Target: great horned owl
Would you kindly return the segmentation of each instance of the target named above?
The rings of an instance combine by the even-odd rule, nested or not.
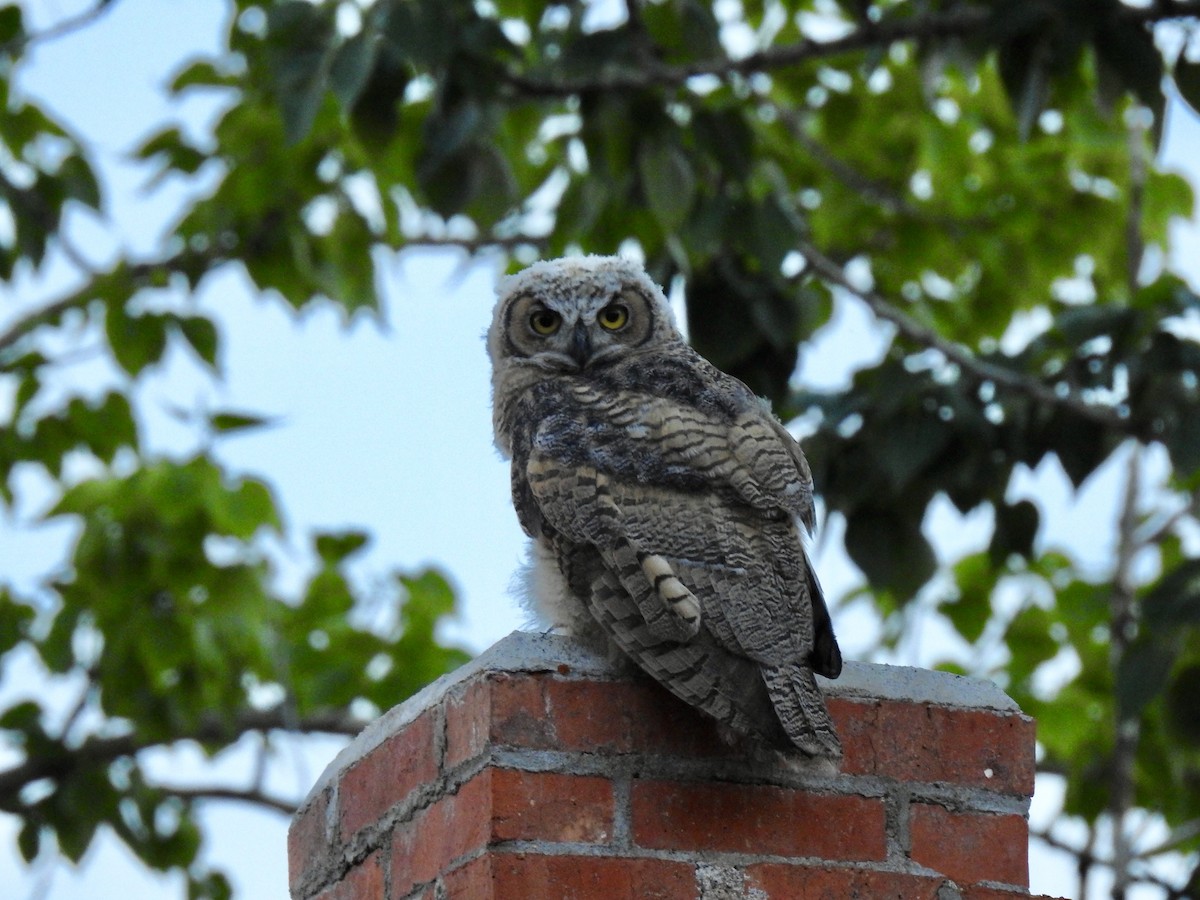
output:
[[[809,467],[797,443],[747,386],[713,366],[688,346],[674,325],[666,297],[638,265],[623,258],[588,256],[538,263],[502,282],[487,342],[493,368],[493,419],[497,446],[511,461],[512,494],[520,524],[532,539],[538,612],[545,620],[589,641],[611,643],[674,694],[730,728],[784,752],[837,760],[842,751],[813,673],[837,677],[842,661],[822,592],[803,548],[798,524],[811,529],[814,514]]]

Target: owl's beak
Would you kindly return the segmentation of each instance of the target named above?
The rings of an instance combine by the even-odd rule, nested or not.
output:
[[[568,350],[570,356],[578,363],[580,368],[584,367],[591,356],[592,351],[589,331],[585,323],[581,322],[575,325]]]

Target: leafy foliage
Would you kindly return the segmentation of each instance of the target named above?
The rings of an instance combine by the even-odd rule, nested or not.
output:
[[[437,244],[510,251],[514,264],[574,250],[612,252],[635,245],[658,281],[683,287],[695,346],[812,429],[806,445],[826,508],[846,519],[846,546],[885,625],[879,653],[888,654],[915,608],[941,620],[960,640],[944,665],[997,678],[1038,721],[1044,771],[1067,777],[1065,813],[1094,827],[1115,820],[1117,885],[1156,877],[1131,865],[1123,822],[1134,805],[1159,815],[1173,837],[1142,854],[1200,852],[1200,580],[1194,536],[1200,504],[1200,296],[1167,262],[1171,220],[1195,214],[1193,186],[1152,163],[1171,91],[1200,111],[1194,2],[915,0],[650,0],[607,6],[517,1],[235,2],[226,53],[181,67],[173,92],[218,91],[230,101],[209,142],[198,143],[173,126],[147,137],[137,153],[158,181],[216,172],[212,193],[190,205],[156,258],[123,260],[0,334],[0,375],[13,389],[12,413],[0,426],[0,487],[11,504],[16,468],[33,463],[62,486],[51,517],[81,522],[70,565],[35,598],[0,589],[0,655],[30,646],[48,672],[82,686],[81,714],[61,726],[34,702],[0,710],[0,725],[24,750],[26,761],[0,775],[0,806],[22,818],[21,851],[30,859],[48,839],[77,859],[101,823],[115,830],[150,866],[188,870],[191,896],[225,896],[225,882],[196,866],[195,799],[148,780],[138,762],[141,750],[190,737],[215,754],[247,729],[339,727],[353,702],[391,703],[462,657],[433,638],[454,600],[438,574],[396,574],[391,588],[406,600],[387,634],[356,625],[357,594],[344,566],[367,538],[355,532],[314,537],[314,573],[298,597],[275,593],[267,545],[283,521],[267,484],[226,471],[208,454],[172,461],[145,456],[130,394],[177,342],[220,376],[220,324],[194,308],[142,302],[167,285],[188,295],[211,273],[232,266],[295,308],[331,301],[350,312],[378,307],[371,249]],[[104,206],[86,149],[45,111],[10,97],[10,75],[29,42],[18,7],[0,7],[0,142],[0,205],[14,225],[0,236],[0,278],[42,266],[52,244],[71,255],[63,208]],[[1093,573],[1040,538],[1042,509],[1011,494],[1015,476],[1050,458],[1078,488],[1115,459],[1132,459],[1111,570]],[[793,382],[799,347],[832,319],[834,300],[861,305],[892,334],[884,353],[840,390],[815,392]],[[59,339],[85,330],[101,340],[126,382],[106,395],[47,404],[43,389]],[[942,561],[923,530],[931,505],[944,496],[962,513],[990,509],[995,527],[988,547]],[[212,437],[266,424],[250,411],[201,415]],[[1171,470],[1148,501],[1139,459],[1162,447]],[[98,474],[69,479],[63,462],[83,455]],[[1170,27],[1184,48],[1165,56],[1155,31]]]

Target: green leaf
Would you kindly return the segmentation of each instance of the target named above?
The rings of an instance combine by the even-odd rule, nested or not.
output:
[[[372,74],[379,43],[378,37],[372,30],[364,29],[338,47],[333,56],[329,76],[330,87],[345,111],[350,112],[358,101]]]
[[[426,121],[426,137],[421,164],[421,169],[438,170],[469,146],[480,133],[485,123],[483,107],[476,101],[465,101],[443,110]]]
[[[1178,652],[1171,643],[1163,641],[1154,635],[1143,635],[1126,647],[1121,657],[1115,681],[1118,715],[1124,721],[1138,718],[1147,704],[1161,693],[1166,684]]]
[[[283,120],[286,139],[289,144],[296,144],[310,132],[326,91],[331,44],[334,34],[331,6],[319,6],[300,0],[287,0],[270,6],[267,15],[267,66]]]
[[[26,863],[32,863],[38,855],[40,847],[40,827],[33,819],[27,818],[22,822],[18,836],[18,850]]]
[[[462,5],[454,3],[417,3],[404,2],[387,4],[384,28],[384,34],[389,46],[401,56],[422,67],[437,68],[447,63],[461,36],[461,22],[457,21]]]
[[[109,392],[98,405],[90,406],[74,399],[68,407],[69,419],[77,438],[103,461],[111,462],[120,447],[137,447],[137,426],[129,400],[125,395],[115,392]]]
[[[1185,626],[1200,626],[1200,559],[1188,559],[1166,574],[1148,591],[1143,600],[1144,620],[1149,627],[1159,631],[1167,631]]]
[[[101,208],[101,194],[99,184],[91,167],[83,157],[73,154],[63,160],[58,173],[65,190],[66,196],[96,210]]]
[[[1176,62],[1172,73],[1173,79],[1181,97],[1196,115],[1200,115],[1200,61],[1191,61],[1181,54]]]
[[[33,609],[24,603],[15,600],[7,588],[0,587],[0,658],[19,643],[26,638],[27,630],[34,617]]]
[[[233,893],[232,888],[227,878],[221,873],[206,872],[197,874],[189,871],[188,878],[188,900],[231,900]]]
[[[1153,172],[1148,175],[1145,187],[1143,214],[1148,223],[1154,223],[1153,232],[1157,232],[1176,218],[1187,219],[1192,216],[1196,197],[1195,193],[1189,181],[1180,174],[1168,172]]]
[[[350,110],[350,120],[356,136],[372,150],[382,151],[395,135],[400,122],[400,105],[411,76],[402,58],[386,48],[376,55],[374,65],[365,83],[361,87]]]
[[[932,548],[921,532],[919,519],[902,518],[895,510],[889,509],[858,510],[848,517],[845,541],[847,553],[868,578],[871,584],[891,589],[902,602],[907,602],[936,571],[936,558]]]
[[[432,569],[428,569],[416,575],[401,575],[400,580],[408,595],[406,602],[407,614],[411,620],[431,624],[437,619],[453,612],[455,606],[454,591],[444,576]]]
[[[1133,311],[1123,307],[1100,305],[1089,305],[1069,308],[1055,319],[1055,328],[1069,344],[1078,345],[1098,336],[1109,335],[1129,330],[1135,326],[1138,321],[1138,315]]]
[[[1143,104],[1155,111],[1160,121],[1164,103],[1162,84],[1164,67],[1162,57],[1155,45],[1152,31],[1143,23],[1119,16],[1117,4],[1111,4],[1109,14],[1101,17],[1093,32],[1094,45],[1099,59],[1117,74],[1125,88],[1135,95]]]
[[[109,304],[106,319],[106,332],[113,355],[120,366],[132,376],[137,376],[148,366],[160,361],[167,344],[167,328],[170,318],[161,314],[149,313],[133,316],[128,315],[122,303]]]
[[[678,229],[691,210],[696,192],[695,176],[690,163],[681,150],[672,143],[660,141],[643,143],[638,152],[638,168],[642,189],[649,207],[664,232],[671,233]]]
[[[1028,559],[1032,558],[1034,544],[1040,520],[1038,508],[1029,500],[1022,500],[1015,504],[999,503],[996,507],[996,521],[995,528],[988,552],[994,566],[1004,565],[1010,556],[1018,555]]]
[[[247,413],[242,413],[230,411],[220,411],[209,415],[209,425],[216,433],[227,434],[273,426],[279,423],[278,417],[268,417]]]
[[[371,538],[366,532],[353,530],[339,533],[319,533],[315,539],[315,549],[324,563],[329,566],[338,566],[348,557],[364,548]]]
[[[639,41],[635,37],[634,30],[626,24],[616,28],[588,31],[577,31],[562,49],[557,62],[557,67],[566,77],[589,77],[598,72],[621,71],[627,67],[636,65]]]
[[[22,12],[21,8],[15,4],[0,7],[0,45],[19,41],[24,35]]]
[[[1167,689],[1165,699],[1168,725],[1181,741],[1185,741],[1193,747],[1200,747],[1200,703],[1196,702],[1200,694],[1200,664],[1191,664],[1181,669],[1176,675]]]
[[[479,175],[485,165],[478,158],[487,151],[477,141],[485,125],[484,110],[476,101],[460,103],[427,118],[425,125],[425,137],[417,167],[418,182],[430,206],[441,215],[446,216],[462,211],[475,195],[487,186],[479,181]]]
[[[996,575],[987,553],[976,553],[963,558],[953,567],[958,594],[955,599],[939,605],[938,609],[945,615],[963,638],[970,643],[978,642],[991,615],[991,595],[995,585]]]
[[[1116,440],[1116,436],[1101,425],[1066,410],[1057,411],[1043,426],[1043,437],[1058,457],[1073,484],[1077,489],[1108,456]]]
[[[877,428],[878,439],[874,448],[881,471],[885,474],[895,495],[901,495],[920,472],[941,454],[951,438],[951,433],[934,413],[919,409],[905,409]]]
[[[42,709],[35,701],[25,701],[15,705],[0,713],[0,729],[24,732],[33,732],[41,730],[41,724]]]
[[[148,181],[147,188],[152,188],[173,172],[189,175],[196,173],[210,158],[207,154],[193,147],[176,126],[171,126],[159,132],[148,139],[134,152],[138,159],[154,160],[160,168]]]
[[[654,41],[656,51],[665,52],[669,60],[694,59],[712,59],[724,54],[719,38],[719,26],[712,12],[712,4],[691,0],[671,0],[671,2],[647,4],[641,12],[642,23]]]
[[[219,347],[219,338],[216,326],[212,320],[204,316],[188,316],[180,318],[177,322],[180,331],[184,338],[200,359],[213,369],[217,369],[216,359]]]
[[[1165,442],[1173,462],[1181,475],[1188,476],[1200,469],[1200,415],[1196,415],[1194,409],[1190,409],[1181,415],[1173,428],[1168,431]]]
[[[221,72],[215,63],[209,60],[196,60],[181,70],[171,81],[168,88],[171,93],[177,95],[192,87],[209,87],[232,86],[236,83],[234,78]]]
[[[724,55],[724,48],[720,39],[720,26],[714,14],[711,3],[705,3],[698,0],[680,0],[682,16],[682,43],[695,58],[708,60]]]
[[[1023,141],[1028,140],[1039,117],[1045,107],[1050,91],[1050,74],[1048,68],[1049,54],[1044,36],[1034,33],[1026,33],[1018,36],[1001,46],[999,52],[999,71],[1017,120],[1019,138]]]
[[[281,531],[281,523],[275,502],[270,489],[265,483],[249,479],[244,481],[234,490],[224,495],[222,504],[214,512],[214,525],[224,533],[246,540],[251,539],[261,528],[269,528],[277,532]]]
[[[1028,606],[1015,617],[1006,630],[1004,641],[1011,655],[1008,667],[1012,681],[1016,684],[1024,686],[1042,664],[1054,658],[1059,652],[1059,644],[1051,635],[1054,619],[1046,610],[1036,606]]]

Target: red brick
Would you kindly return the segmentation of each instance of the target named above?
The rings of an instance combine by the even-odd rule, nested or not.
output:
[[[691,865],[667,860],[580,856],[547,856],[531,854],[495,854],[491,860],[493,893],[479,895],[497,900],[656,900],[694,900],[697,893],[694,871]]]
[[[1033,720],[1024,715],[986,710],[955,709],[921,704],[873,701],[863,702],[831,697],[829,707],[845,749],[843,773],[878,775],[903,781],[956,783],[1023,796],[1032,796],[1035,765],[1034,752],[1035,726]]]
[[[457,793],[442,798],[417,814],[411,821],[397,827],[393,833],[391,865],[393,896],[404,896],[416,886],[431,881],[456,860],[486,846],[490,838],[491,813],[492,770],[485,770],[460,788]]]
[[[497,745],[542,749],[557,748],[557,742],[543,689],[544,677],[529,675],[500,675],[489,679],[490,697],[490,740]]]
[[[986,881],[992,881],[1028,887],[1028,829],[1026,820],[1017,814],[957,813],[938,805],[914,802],[910,807],[911,859],[964,884]]]
[[[318,894],[315,900],[381,900],[385,898],[383,868],[379,852],[374,852],[357,866],[350,870],[341,881]]]
[[[330,856],[332,850],[326,831],[330,791],[326,789],[318,794],[292,821],[289,828],[287,841],[289,884],[293,891],[320,862]]]
[[[1015,888],[1011,889],[1005,889],[991,886],[971,885],[964,888],[961,892],[963,900],[1019,900],[1058,900],[1062,898],[1052,898],[1047,895],[1030,895],[1027,890]]]
[[[610,840],[613,832],[614,799],[611,782],[607,778],[498,769],[492,772],[492,836],[494,840],[545,840],[563,842],[605,843]]]
[[[443,797],[394,830],[392,844],[392,894],[400,898],[418,886],[431,881],[459,860],[485,849],[491,842],[511,840],[535,840],[602,843],[612,839],[614,803],[611,784],[604,778],[496,769],[485,769],[449,796]]]
[[[491,855],[489,854],[474,859],[446,873],[442,880],[445,890],[444,895],[447,900],[493,900],[494,896],[492,882]]]
[[[549,680],[545,686],[549,712],[560,749],[607,753],[648,752],[659,754],[697,756],[729,755],[732,749],[721,737],[714,721],[693,709],[650,680],[641,678],[633,682],[600,682]]]
[[[721,733],[714,719],[698,711],[648,679],[641,679],[637,686],[638,690],[623,702],[630,721],[630,747],[636,752],[705,758],[737,756],[744,756],[745,750],[732,745]]]
[[[822,794],[785,788],[749,785],[635,781],[631,797],[633,837],[637,846],[660,849],[737,852],[798,857],[818,857],[835,860],[882,860],[886,854],[885,810],[882,799]]]
[[[445,756],[445,768],[449,770],[470,759],[477,757],[486,750],[491,734],[491,686],[485,678],[468,685],[464,691],[447,699],[445,706],[446,749]]]
[[[549,680],[544,685],[548,713],[551,718],[558,746],[562,749],[594,751],[612,754],[627,753],[631,748],[631,713],[642,693],[640,686],[626,682],[605,682]]]
[[[747,888],[760,890],[771,900],[937,900],[938,890],[946,879],[901,873],[854,869],[821,868],[780,864],[760,864],[747,867]]]
[[[733,752],[720,735],[714,723],[647,679],[614,682],[565,679],[551,675],[527,676],[500,676],[488,680],[490,707],[484,713],[481,701],[469,696],[460,709],[452,704],[447,713],[448,749],[467,745],[483,731],[479,719],[490,715],[490,739],[503,746],[619,754],[632,751],[694,756],[728,755]],[[449,754],[448,765],[459,762],[463,755],[456,750]]]
[[[347,840],[363,827],[374,823],[393,806],[403,800],[417,787],[432,782],[437,776],[437,762],[435,757],[433,715],[427,711],[399,732],[388,738],[342,774],[339,790],[342,841]]]

